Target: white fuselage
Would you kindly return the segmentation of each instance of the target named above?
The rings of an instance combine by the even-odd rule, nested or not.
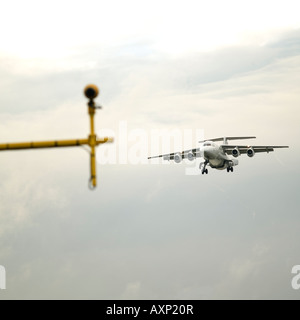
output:
[[[202,150],[204,159],[208,161],[211,168],[213,168],[221,170],[234,166],[238,164],[238,162],[236,159],[232,159],[227,155],[226,155],[221,147],[215,143],[210,141],[206,141],[201,149]]]

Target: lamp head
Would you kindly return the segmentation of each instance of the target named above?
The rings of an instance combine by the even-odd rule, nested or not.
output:
[[[95,99],[98,95],[99,94],[99,90],[97,86],[92,84],[87,85],[84,89],[84,93],[87,98],[91,100]]]

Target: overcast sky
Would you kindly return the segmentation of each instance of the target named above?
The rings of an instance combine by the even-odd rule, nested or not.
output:
[[[98,158],[114,150],[118,153],[114,164],[98,164],[98,187],[94,192],[88,189],[89,155],[83,148],[0,152],[0,265],[5,266],[7,277],[6,290],[0,290],[0,299],[300,299],[300,292],[291,287],[293,265],[300,265],[299,247],[300,239],[299,193],[300,129],[300,25],[298,1],[116,1],[12,1],[1,5],[0,22],[0,143],[21,141],[84,138],[88,135],[89,123],[83,89],[88,82],[98,84],[101,92],[97,101],[104,107],[96,114],[96,127],[99,134],[110,132],[116,136],[112,149],[99,148]],[[130,153],[137,144],[146,145],[143,155],[154,155],[152,135],[155,130],[190,130],[193,134],[189,147],[197,147],[196,131],[203,133],[205,138],[224,136],[256,135],[257,139],[249,142],[260,145],[289,145],[290,149],[284,149],[268,154],[259,154],[252,158],[243,155],[233,173],[211,170],[206,176],[186,174],[189,163],[163,165],[150,162],[146,164],[120,163],[123,151]],[[158,146],[163,152],[176,151],[172,146]],[[146,136],[146,143],[136,133]],[[128,133],[124,135],[124,124]]]

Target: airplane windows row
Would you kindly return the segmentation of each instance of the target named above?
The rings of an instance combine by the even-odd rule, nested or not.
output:
[[[204,143],[203,146],[211,146],[213,144],[209,143]]]

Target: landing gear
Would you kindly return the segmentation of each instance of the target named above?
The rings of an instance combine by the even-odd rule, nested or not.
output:
[[[227,167],[227,172],[230,173],[228,172],[233,172],[233,167]]]
[[[208,174],[208,169],[206,169],[204,170],[203,168],[202,173],[203,174],[205,174],[203,173]]]
[[[199,168],[200,170],[203,164],[204,166],[201,172],[203,173],[201,174],[208,174],[208,169],[206,167],[209,162],[206,160],[205,162],[201,162]]]

